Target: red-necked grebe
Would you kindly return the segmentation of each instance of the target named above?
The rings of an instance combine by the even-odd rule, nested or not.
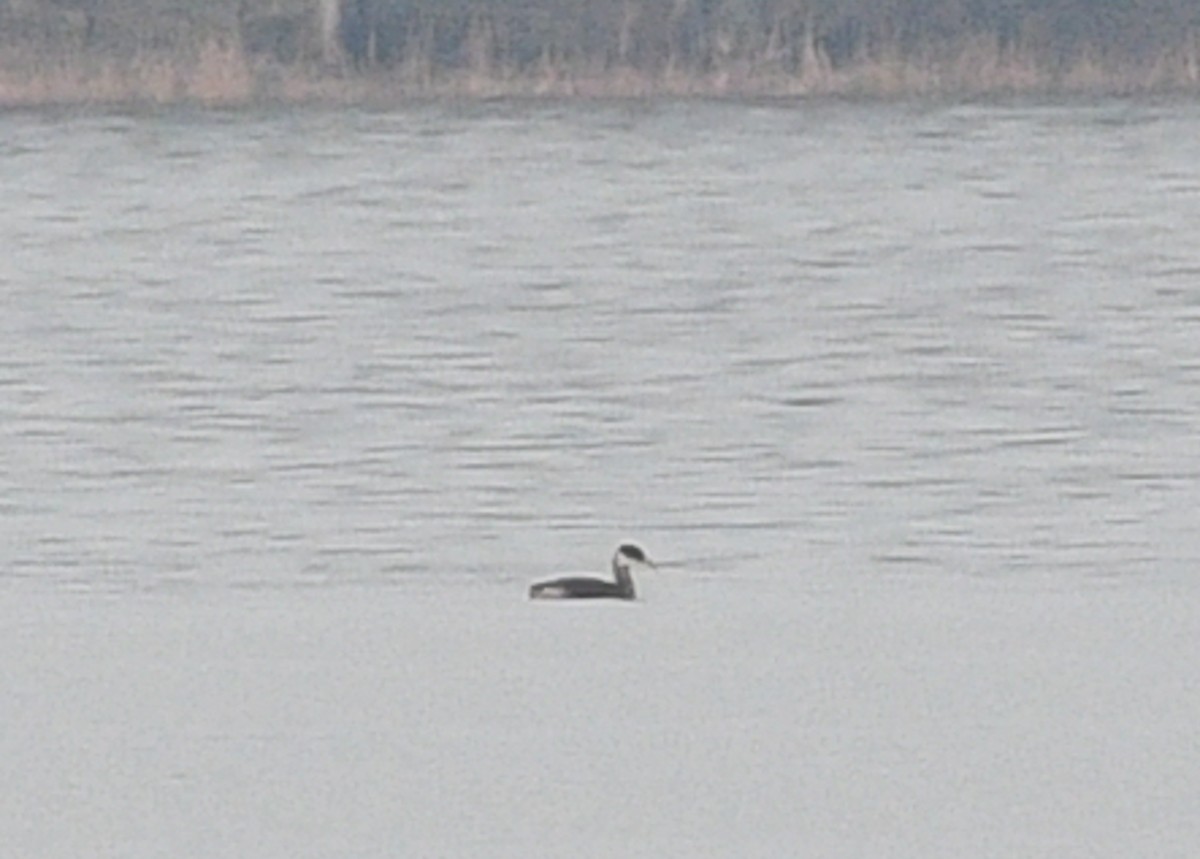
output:
[[[634,544],[626,543],[619,546],[612,559],[613,581],[590,577],[567,577],[536,583],[531,586],[529,593],[531,599],[595,599],[600,598],[632,600],[637,597],[630,569],[635,564],[654,568],[655,564],[649,559],[642,548]]]

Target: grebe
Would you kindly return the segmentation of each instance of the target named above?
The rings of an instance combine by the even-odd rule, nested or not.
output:
[[[654,568],[654,564],[639,546],[626,543],[619,546],[612,559],[612,568],[615,581],[586,577],[567,577],[532,584],[529,593],[531,599],[592,599],[601,598],[633,600],[637,597],[630,569],[632,564],[639,564]]]

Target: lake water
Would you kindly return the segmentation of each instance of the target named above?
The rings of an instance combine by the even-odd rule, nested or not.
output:
[[[14,856],[77,856],[1190,856],[1200,840],[1200,661],[1200,109],[1192,102],[974,105],[696,102],[420,105],[404,110],[0,116],[0,748],[0,833]],[[644,599],[633,605],[531,605],[527,583],[562,570],[604,569],[623,538],[638,539],[663,568],[637,579]]]

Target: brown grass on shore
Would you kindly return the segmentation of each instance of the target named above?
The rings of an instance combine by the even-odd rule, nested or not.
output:
[[[161,105],[189,102],[209,106],[250,104],[257,96],[256,77],[240,51],[226,44],[210,42],[203,45],[193,56],[183,60],[148,54],[122,59],[106,56],[84,55],[30,58],[18,53],[0,54],[0,107],[139,103]]]
[[[526,70],[506,68],[489,57],[469,68],[439,68],[417,56],[398,68],[362,73],[298,64],[252,63],[237,43],[209,41],[185,57],[146,54],[126,58],[89,54],[52,57],[32,56],[10,49],[0,53],[0,107],[63,105],[171,104],[190,103],[214,107],[247,105],[263,101],[295,103],[390,104],[417,97],[491,98],[511,96],[525,97],[638,98],[657,96],[839,96],[897,98],[915,95],[972,95],[1046,93],[1130,94],[1165,91],[1200,91],[1200,43],[1141,63],[1084,53],[1068,64],[1048,64],[1032,54],[1001,50],[993,40],[976,38],[935,56],[876,55],[834,69],[827,63],[811,63],[799,72],[745,59],[727,62],[703,74],[670,67],[653,71],[560,62],[548,58]]]

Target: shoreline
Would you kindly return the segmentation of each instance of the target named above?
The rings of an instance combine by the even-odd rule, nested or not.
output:
[[[186,57],[147,53],[124,59],[101,53],[49,56],[23,56],[21,51],[0,50],[0,109],[51,107],[194,106],[213,108],[250,107],[261,104],[356,106],[391,106],[418,100],[566,99],[721,98],[855,98],[891,100],[926,97],[961,99],[993,97],[1121,97],[1200,94],[1200,60],[1190,52],[1157,57],[1147,62],[1105,61],[1085,56],[1057,68],[1020,55],[1006,56],[985,46],[971,46],[938,58],[885,58],[861,60],[835,69],[825,65],[805,70],[785,70],[747,62],[705,72],[588,67],[581,64],[544,64],[537,69],[401,67],[363,72],[298,63],[289,65],[252,59],[238,46],[212,40]]]

